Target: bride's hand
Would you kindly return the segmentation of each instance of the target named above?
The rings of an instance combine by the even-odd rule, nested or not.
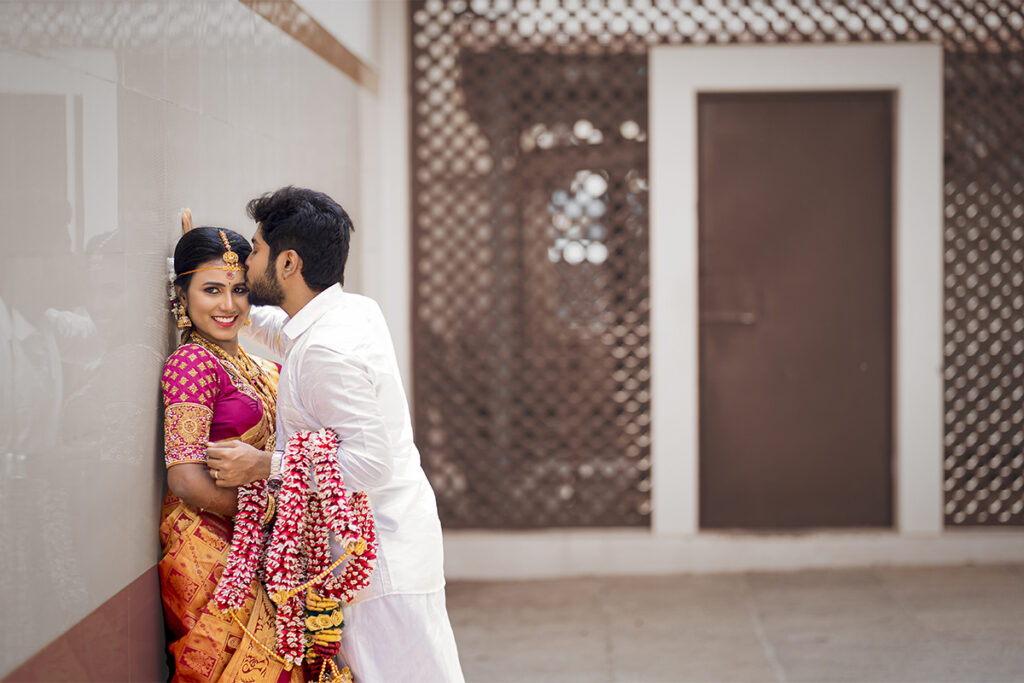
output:
[[[208,442],[207,455],[207,465],[217,486],[224,488],[242,486],[270,476],[270,454],[239,440],[232,440],[216,443]]]
[[[184,208],[181,213],[182,235],[194,228],[193,220],[190,209]]]

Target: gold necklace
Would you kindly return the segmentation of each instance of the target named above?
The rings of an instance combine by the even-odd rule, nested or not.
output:
[[[274,424],[276,413],[276,394],[270,384],[262,368],[239,346],[237,355],[233,356],[221,347],[196,331],[191,330],[182,343],[195,343],[205,348],[220,359],[227,362],[241,378],[246,380],[255,390],[268,414],[270,424]]]

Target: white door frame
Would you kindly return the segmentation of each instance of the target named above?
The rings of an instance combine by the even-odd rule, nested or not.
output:
[[[699,476],[697,141],[697,95],[704,92],[886,90],[894,92],[893,339],[893,461],[895,528],[901,533],[939,533],[943,527],[943,408],[942,345],[943,278],[942,159],[942,52],[938,44],[904,45],[837,45],[653,47],[650,56],[650,217],[652,412],[652,530],[655,535],[692,534],[698,532]]]

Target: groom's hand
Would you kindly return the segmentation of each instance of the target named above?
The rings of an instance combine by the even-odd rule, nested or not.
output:
[[[238,440],[215,443],[208,442],[207,457],[207,464],[216,485],[223,488],[236,487],[267,478],[270,474],[271,454]]]

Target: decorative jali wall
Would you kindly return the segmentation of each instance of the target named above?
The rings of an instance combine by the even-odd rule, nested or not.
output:
[[[1024,36],[1024,9],[1015,1],[800,2],[553,0],[426,0],[411,3],[415,399],[418,439],[446,527],[495,528],[648,524],[650,511],[647,202],[647,50],[655,44],[795,43],[926,41],[945,48],[946,519],[948,524],[1023,524],[1024,520]]]

